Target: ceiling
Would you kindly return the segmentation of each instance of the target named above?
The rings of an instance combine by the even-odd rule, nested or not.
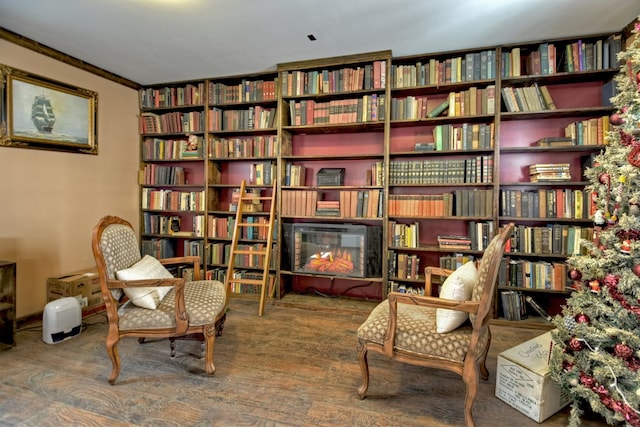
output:
[[[391,49],[393,56],[401,56],[619,31],[640,15],[640,0],[439,0],[108,0],[0,0],[0,27],[142,85],[273,71],[278,63]],[[316,41],[308,40],[311,33]]]

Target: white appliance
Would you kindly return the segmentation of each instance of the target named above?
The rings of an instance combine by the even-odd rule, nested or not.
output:
[[[47,303],[44,309],[43,316],[43,342],[50,344],[55,344],[74,337],[80,334],[82,321],[82,313],[80,304],[76,298],[72,297],[65,297]]]

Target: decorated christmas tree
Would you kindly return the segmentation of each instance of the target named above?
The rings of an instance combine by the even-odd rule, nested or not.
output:
[[[636,22],[631,34],[633,39],[628,48],[619,54],[620,72],[614,77],[618,93],[611,99],[617,111],[610,116],[612,127],[605,137],[606,148],[595,157],[594,165],[585,171],[589,181],[588,190],[592,191],[595,207],[593,240],[583,242],[587,255],[574,256],[569,259],[570,277],[576,289],[568,299],[561,315],[556,316],[550,367],[552,378],[569,393],[572,399],[569,425],[577,427],[586,410],[602,415],[609,424],[640,426],[640,34],[640,23]]]

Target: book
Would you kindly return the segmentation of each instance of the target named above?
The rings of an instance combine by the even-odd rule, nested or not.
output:
[[[543,137],[536,141],[535,144],[536,146],[545,147],[572,146],[575,145],[575,141],[570,137]]]
[[[530,296],[526,296],[525,299],[528,304],[544,319],[550,322],[552,321],[552,317]]]
[[[446,100],[439,104],[434,108],[427,114],[427,117],[432,118],[436,117],[443,113],[444,111],[448,110],[449,104],[450,104],[449,99],[446,99]]]

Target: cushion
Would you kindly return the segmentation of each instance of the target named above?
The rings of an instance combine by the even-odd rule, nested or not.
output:
[[[173,278],[174,276],[155,258],[149,255],[145,255],[142,259],[132,266],[126,269],[117,271],[115,276],[120,280],[133,280],[154,279]],[[125,293],[132,303],[140,307],[150,309],[156,309],[164,297],[170,292],[173,287],[169,286],[160,286],[158,287],[124,288]]]
[[[473,287],[478,277],[477,270],[473,261],[470,261],[460,267],[446,279],[442,286],[439,297],[453,300],[466,301],[471,299]],[[464,323],[468,317],[468,313],[454,310],[438,308],[436,312],[436,324],[438,333],[444,333],[452,331]]]

